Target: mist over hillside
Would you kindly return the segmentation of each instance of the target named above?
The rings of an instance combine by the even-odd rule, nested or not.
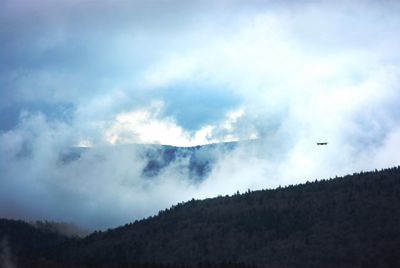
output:
[[[2,154],[4,167],[0,172],[1,177],[0,216],[30,221],[41,220],[71,222],[85,229],[103,229],[115,227],[126,222],[152,215],[158,211],[175,203],[189,200],[193,198],[200,199],[246,191],[283,186],[308,180],[312,180],[341,175],[363,169],[366,164],[345,165],[346,158],[339,157],[340,148],[332,141],[326,146],[317,146],[315,140],[306,145],[308,152],[304,155],[286,153],[288,142],[280,138],[266,140],[262,139],[187,147],[181,147],[151,144],[141,144],[83,147],[68,147],[51,144],[54,140],[50,139],[26,144],[11,154]],[[334,156],[336,165],[327,166]]]
[[[136,155],[145,163],[141,175],[149,178],[158,176],[170,166],[174,165],[178,165],[181,172],[187,174],[188,179],[196,181],[201,181],[207,177],[212,170],[221,155],[229,153],[239,145],[237,142],[227,142],[200,146],[186,147],[180,147],[164,145],[148,144],[143,144],[121,145],[116,148],[112,146],[100,148],[77,147],[68,149],[60,154],[59,158],[62,164],[67,165],[79,160],[85,154],[89,152],[97,156],[99,161],[102,161],[101,154],[113,154],[113,151],[117,151],[124,146],[124,150],[130,150],[132,155]],[[257,141],[242,141],[239,146],[253,146]]]
[[[400,166],[380,171],[363,172],[338,178],[267,190],[263,190],[208,199],[183,202],[161,211],[157,215],[102,232],[97,231],[82,239],[56,236],[49,230],[37,229],[20,221],[0,220],[0,236],[6,237],[9,247],[13,250],[15,263],[28,263],[34,267],[100,267],[275,267],[362,267],[396,267],[400,265],[398,257],[400,252]]]

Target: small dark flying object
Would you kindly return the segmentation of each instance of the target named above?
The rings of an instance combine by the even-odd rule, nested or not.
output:
[[[327,142],[317,142],[317,145],[326,145],[329,143]]]

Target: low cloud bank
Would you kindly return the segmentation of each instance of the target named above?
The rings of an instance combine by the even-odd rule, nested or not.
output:
[[[193,198],[205,198],[245,191],[298,183],[319,178],[326,178],[362,170],[367,170],[395,165],[399,163],[396,149],[400,140],[400,130],[392,130],[380,143],[369,145],[362,144],[355,146],[348,134],[339,136],[336,140],[329,140],[328,146],[317,146],[314,137],[295,134],[295,139],[290,135],[284,136],[282,127],[278,130],[274,137],[239,143],[233,150],[213,150],[215,162],[206,177],[199,181],[192,180],[187,169],[189,158],[183,156],[176,159],[154,176],[144,176],[143,171],[148,162],[144,157],[143,148],[127,145],[113,145],[94,147],[83,150],[78,158],[68,161],[62,161],[61,155],[70,149],[69,145],[76,135],[71,128],[63,124],[47,122],[43,115],[25,115],[18,128],[1,135],[0,209],[3,217],[23,218],[28,220],[43,219],[76,223],[87,228],[101,229],[118,225],[155,214],[159,210],[179,202]]]

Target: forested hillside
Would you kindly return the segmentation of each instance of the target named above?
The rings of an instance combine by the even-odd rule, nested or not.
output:
[[[270,190],[257,191],[203,200],[194,200],[176,205],[152,217],[103,232],[95,232],[83,239],[59,244],[48,253],[47,258],[59,264],[80,265],[95,267],[137,267],[133,265],[145,264],[149,267],[165,266],[208,267],[215,265],[219,267],[249,266],[266,267],[400,267],[400,196],[400,167],[380,171],[366,172],[343,177]]]
[[[28,223],[23,221],[17,220],[0,219],[0,267],[3,268],[26,267],[53,267],[56,265],[47,259],[51,255],[50,252],[58,252],[59,246],[61,245],[65,245],[71,242],[75,242],[78,238],[65,235],[54,229],[55,224],[48,222],[42,222]]]
[[[272,190],[265,190],[199,201],[193,200],[160,212],[158,216],[126,225],[110,231],[94,233],[75,246],[66,250],[62,256],[64,261],[71,260],[99,264],[108,264],[136,262],[150,262],[194,264],[206,261],[217,263],[225,261],[252,263],[267,267],[400,267],[400,243],[400,168],[395,168],[387,170],[357,174],[350,176]]]

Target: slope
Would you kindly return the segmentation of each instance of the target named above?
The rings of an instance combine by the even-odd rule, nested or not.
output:
[[[194,200],[171,207],[155,216],[104,232],[96,232],[74,244],[64,248],[56,259],[60,262],[78,263],[96,266],[112,267],[129,263],[176,263],[190,265],[201,263],[220,263],[226,261],[254,264],[263,267],[400,267],[400,179],[400,167],[385,170],[361,173],[338,178],[271,190],[265,190],[203,200]]]

